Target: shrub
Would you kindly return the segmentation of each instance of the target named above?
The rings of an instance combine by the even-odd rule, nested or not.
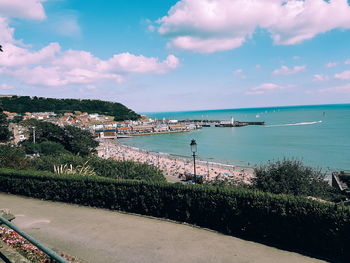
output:
[[[275,162],[269,162],[268,164],[255,169],[256,174],[256,178],[253,179],[253,187],[260,190],[277,194],[287,194],[318,197],[328,200],[333,200],[341,198],[340,194],[325,181],[325,175],[319,170],[305,166],[299,160],[288,160],[284,160]]]
[[[108,160],[99,158],[94,156],[84,157],[76,155],[68,154],[64,154],[56,156],[44,156],[32,160],[32,164],[35,169],[40,170],[54,172],[54,166],[67,165],[68,167],[72,166],[74,167],[83,166],[87,162],[96,174],[98,176],[113,178],[118,179],[133,179],[149,181],[165,181],[165,178],[160,170],[155,167],[144,164],[137,163],[130,161],[117,161],[109,159]]]
[[[25,152],[21,149],[19,148],[1,145],[0,146],[0,167],[12,168],[17,169],[26,169],[30,168],[30,164],[28,160],[26,158]]]
[[[48,172],[20,171],[0,169],[0,191],[23,195],[50,200],[62,201],[85,205],[118,210],[171,219],[205,227],[225,233],[300,251],[306,253],[314,253],[326,257],[346,261],[350,256],[350,209],[344,206],[314,201],[301,197],[286,195],[278,195],[231,187],[220,187],[200,185],[188,186],[173,184],[111,179],[92,176],[87,177],[75,175],[54,175]]]
[[[47,141],[45,141],[39,144],[39,152],[40,154],[49,155],[56,155],[64,153],[69,153],[65,150],[64,146],[58,143]]]
[[[83,164],[84,165],[79,165],[75,167],[71,164],[68,166],[67,164],[63,165],[54,165],[54,173],[61,174],[81,175],[88,176],[96,175],[96,174],[91,166],[88,165],[88,161]]]
[[[26,154],[31,154],[38,153],[42,155],[56,155],[64,153],[68,153],[67,149],[66,151],[64,147],[64,146],[58,143],[50,141],[44,141],[39,143],[35,143],[35,144],[29,141],[24,141],[21,145],[25,150]]]

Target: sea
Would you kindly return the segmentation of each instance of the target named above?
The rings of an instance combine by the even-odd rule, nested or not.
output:
[[[329,172],[337,170],[350,170],[350,104],[337,104],[330,105],[291,106],[277,107],[251,108],[168,112],[154,112],[142,113],[151,118],[180,120],[184,119],[215,120],[229,120],[233,118],[239,121],[264,121],[267,125],[261,126],[229,127],[225,128],[212,126],[188,132],[171,134],[136,136],[132,138],[119,139],[120,143],[151,151],[165,153],[178,156],[191,157],[190,143],[193,138],[197,143],[197,157],[205,161],[217,162],[234,165],[256,167],[270,162],[285,159],[296,159],[302,161],[305,165],[321,169],[325,172]]]

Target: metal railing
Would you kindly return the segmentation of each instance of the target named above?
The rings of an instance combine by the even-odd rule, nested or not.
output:
[[[29,235],[25,233],[13,224],[6,219],[4,217],[0,216],[0,224],[2,223],[4,224],[13,230],[27,240],[46,254],[52,259],[59,263],[68,263],[68,261],[67,261],[52,250],[46,247]]]

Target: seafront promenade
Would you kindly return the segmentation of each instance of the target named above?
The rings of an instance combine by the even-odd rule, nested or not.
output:
[[[175,263],[179,262],[186,263],[220,263],[269,263],[273,262],[286,263],[322,263],[323,261],[256,243],[221,234],[211,231],[173,222],[101,209],[80,206],[56,202],[45,201],[0,193],[0,207],[9,209],[16,217],[13,223],[45,245],[56,251],[64,252],[90,263],[122,262],[127,263]]]
[[[187,176],[193,174],[193,159],[162,153],[151,152],[146,150],[117,143],[115,141],[105,140],[106,141],[101,141],[98,150],[98,155],[103,158],[111,158],[117,160],[129,160],[155,166],[159,168],[167,178],[172,177],[180,179],[183,179]],[[231,180],[236,183],[250,183],[250,181],[254,176],[254,170],[251,168],[229,165],[206,161],[202,161],[198,160],[196,163],[196,170],[197,176],[201,177],[204,181],[223,180]]]

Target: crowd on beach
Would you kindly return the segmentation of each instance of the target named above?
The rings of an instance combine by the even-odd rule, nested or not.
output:
[[[142,149],[121,144],[114,141],[101,141],[98,151],[98,155],[103,158],[111,158],[117,160],[128,160],[155,166],[161,170],[165,176],[172,176],[176,178],[183,179],[190,178],[194,172],[194,166],[193,159],[189,158],[171,155],[169,154],[152,152]],[[196,177],[201,179],[203,181],[221,181],[226,180],[238,183],[249,183],[254,176],[254,172],[253,168],[241,167],[211,162],[208,161],[196,160]]]

